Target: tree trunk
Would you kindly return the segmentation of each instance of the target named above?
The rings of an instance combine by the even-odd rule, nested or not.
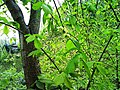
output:
[[[33,85],[32,89],[33,88],[34,89],[38,88],[34,85],[32,84],[35,84],[35,81],[38,80],[38,75],[42,72],[40,71],[39,60],[38,62],[37,57],[35,57],[29,56],[28,58],[28,54],[32,51],[35,50],[34,45],[34,43],[32,42],[27,44],[26,39],[23,35],[20,35],[21,47],[22,53],[21,51],[22,56],[23,66],[25,78],[27,88],[29,88]]]
[[[40,10],[33,10],[31,7],[31,13],[30,18],[29,25],[26,25],[25,23],[23,14],[21,10],[17,4],[16,4],[15,0],[3,0],[11,14],[12,18],[13,16],[14,21],[18,22],[20,25],[20,30],[24,33],[20,33],[19,31],[20,43],[21,47],[21,51],[23,66],[25,79],[27,88],[31,88],[32,84],[33,86],[32,89],[37,90],[38,90],[36,86],[37,85],[33,85],[34,84],[37,79],[38,81],[38,75],[42,72],[40,71],[39,60],[38,62],[37,57],[34,57],[30,56],[29,58],[28,54],[32,51],[35,50],[34,44],[33,42],[29,43],[26,42],[26,37],[23,36],[26,34],[37,34],[39,32],[40,20]],[[45,90],[45,88],[46,87],[41,87],[44,88],[43,90]],[[32,8],[32,3],[31,6]],[[36,0],[38,1],[40,0]],[[43,86],[42,84],[41,86]]]

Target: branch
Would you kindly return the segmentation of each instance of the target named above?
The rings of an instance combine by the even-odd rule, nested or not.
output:
[[[58,10],[55,0],[53,0],[55,7],[59,17],[61,23],[63,28],[64,28],[64,26],[62,22],[61,16]],[[64,32],[65,32],[65,31],[64,30]]]
[[[27,34],[30,33],[29,30],[28,26],[25,24],[24,17],[22,12],[20,8],[16,3],[15,0],[3,0],[11,14],[12,18],[13,16],[14,21],[18,22],[20,24],[20,28],[22,31],[23,32]]]
[[[110,8],[110,10],[111,8],[113,12],[117,22],[120,22],[120,21],[116,13],[111,4],[109,4]]]
[[[103,55],[105,52],[109,44],[113,37],[113,35],[111,35],[105,47],[104,48],[104,49],[101,55],[100,54],[100,59],[99,57],[98,62],[100,62],[103,56]],[[91,78],[88,82],[86,90],[89,90],[90,86],[90,84],[92,81],[94,74],[96,70],[96,67],[94,67],[91,75]],[[118,29],[120,24],[117,24],[119,25],[115,28]]]
[[[56,64],[55,63],[51,58],[42,47],[41,49],[44,53],[54,65],[59,72],[60,74],[60,71]]]
[[[23,34],[25,33],[21,31],[21,30],[14,27],[10,25],[3,22],[0,22],[0,24],[3,24],[12,28]]]
[[[105,47],[104,48],[104,49],[101,55],[100,54],[100,59],[99,57],[98,62],[100,62],[103,56],[103,55],[105,52],[109,44],[113,37],[113,35],[111,35]],[[96,68],[93,68],[92,75],[91,73],[91,78],[88,82],[86,90],[88,90],[90,86],[90,84],[92,81],[94,74],[96,70]]]
[[[101,55],[100,54],[100,59],[99,57],[98,62],[100,62],[103,56],[103,55],[105,52],[109,44],[113,37],[113,35],[111,35],[105,47],[104,48],[104,49]],[[95,71],[96,71],[96,67],[94,67],[91,75],[91,78],[88,82],[86,90],[88,90],[90,88],[90,84],[92,81]],[[111,9],[112,9],[113,12],[116,18],[116,20],[118,23],[117,27],[115,28],[118,29],[120,25],[120,22],[115,11],[114,10],[111,4],[109,4]],[[108,0],[106,0],[106,1],[107,1]]]
[[[111,8],[113,12],[117,22],[120,22],[120,21],[116,13],[111,4],[109,4],[110,8],[110,10]],[[108,0],[105,1],[108,3]]]
[[[40,24],[40,20],[41,10],[42,9],[34,10],[32,7],[34,3],[31,3],[31,7],[30,16],[29,24],[28,24],[30,31],[31,34],[35,34],[39,33]],[[36,0],[36,3],[40,1],[38,0]]]

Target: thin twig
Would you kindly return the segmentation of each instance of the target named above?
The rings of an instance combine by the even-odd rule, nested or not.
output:
[[[64,9],[63,9],[59,0],[57,0],[58,3],[60,7],[63,11],[65,13]]]
[[[113,12],[117,22],[120,22],[120,21],[116,13],[111,4],[109,4],[110,8],[110,10],[111,8]],[[108,0],[105,1],[108,3]]]
[[[105,52],[109,44],[113,37],[113,35],[111,35],[105,47],[104,48],[104,49],[101,55],[100,54],[100,59],[99,57],[98,62],[100,62],[103,56],[103,55]],[[91,79],[89,79],[86,89],[87,90],[90,88],[90,84],[92,81],[94,74],[96,70],[96,67],[94,67],[91,75]],[[120,22],[118,18],[117,19],[117,15],[111,5],[110,7],[114,13],[114,14],[116,18],[117,23],[118,21],[118,26],[115,28],[118,29],[120,25]],[[107,1],[108,0],[106,0],[106,1]],[[110,5],[110,4],[109,3],[109,5]]]
[[[109,44],[113,37],[113,35],[111,35],[102,53],[103,54],[101,54],[99,59],[97,60],[100,62],[103,56],[103,55],[105,52]],[[91,75],[91,79],[89,79],[86,90],[88,90],[90,86],[90,84],[92,81],[94,74],[96,70],[96,68],[93,68],[92,74]]]
[[[111,4],[109,4],[109,5],[113,12],[117,22],[120,22],[120,21],[116,13]]]
[[[61,16],[58,10],[55,0],[53,0],[55,7],[59,17],[61,23],[63,28],[64,28],[64,26],[62,22]]]
[[[44,53],[54,65],[59,72],[60,74],[60,71],[56,64],[55,63],[51,58],[42,47],[41,49]]]
[[[103,55],[105,52],[109,44],[113,37],[113,35],[111,35],[102,53],[103,54],[101,54],[99,59],[97,60],[100,62],[103,56]],[[94,67],[91,75],[91,79],[89,79],[86,89],[87,90],[89,90],[90,86],[90,84],[92,81],[94,74],[96,70],[96,67]],[[118,29],[119,28],[120,24],[117,24],[119,25],[115,28]]]
[[[18,31],[23,34],[24,34],[21,30],[14,27],[6,23],[2,22],[0,22],[0,24],[3,24],[12,28]]]

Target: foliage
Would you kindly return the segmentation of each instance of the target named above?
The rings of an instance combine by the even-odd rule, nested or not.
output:
[[[80,2],[77,1],[79,0],[64,0],[63,4],[58,8],[57,6],[55,10],[52,9],[52,7],[44,2],[40,2],[36,3],[34,1],[33,9],[36,10],[40,8],[44,11],[43,20],[44,27],[43,30],[41,30],[40,34],[34,34],[24,35],[28,38],[26,40],[28,43],[33,42],[36,49],[36,50],[31,52],[28,56],[35,56],[39,57],[42,73],[39,77],[39,80],[34,83],[39,87],[37,88],[41,88],[41,82],[45,83],[46,85],[46,89],[49,90],[55,90],[55,88],[62,88],[62,90],[68,89],[68,88],[72,90],[82,90],[84,89],[89,90],[87,89],[94,90],[108,90],[119,89],[120,87],[119,82],[120,76],[119,72],[120,68],[119,66],[120,62],[118,62],[119,58],[120,48],[120,14],[119,9],[120,11],[120,5],[119,0],[113,0],[109,1],[105,0],[84,0]],[[4,17],[0,17],[0,20],[4,21],[4,22],[9,24],[7,20]],[[25,5],[31,0],[22,0],[24,5]],[[4,28],[4,33],[7,34],[8,30],[6,26]],[[12,71],[11,69],[7,71],[14,74],[17,73]],[[8,76],[7,84],[9,84],[9,78]],[[4,77],[4,73],[0,73],[3,75]],[[11,81],[15,83],[17,81]],[[18,84],[17,87],[21,87]],[[0,84],[0,85],[4,85],[5,84]],[[19,72],[18,75],[19,77]]]
[[[6,51],[3,45],[2,44],[4,43],[1,43],[0,52],[0,90],[9,89],[25,89],[26,87],[25,88],[25,83],[23,75],[21,60],[19,54],[11,54],[7,52]]]
[[[0,89],[2,90],[7,89],[11,89],[9,90],[14,89],[25,89],[25,83],[23,77],[23,73],[21,72],[18,73],[14,67],[11,68],[3,72],[1,72],[0,77]]]

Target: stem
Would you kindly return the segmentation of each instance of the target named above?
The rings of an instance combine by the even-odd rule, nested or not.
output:
[[[44,53],[54,65],[59,72],[60,74],[60,71],[56,64],[55,63],[51,58],[42,47],[41,49]]]
[[[59,17],[61,23],[63,28],[64,28],[64,26],[62,22],[61,16],[58,10],[55,0],[53,0],[55,7]]]
[[[111,8],[113,12],[117,22],[120,22],[120,21],[116,13],[111,4],[109,4],[110,8],[110,10]],[[108,2],[108,0],[105,1]]]
[[[21,30],[14,27],[10,25],[3,22],[0,22],[0,23],[10,27],[18,31],[23,34],[24,34]]]
[[[100,62],[103,56],[103,55],[105,52],[109,44],[113,37],[113,35],[111,35],[105,47],[104,48],[104,49],[101,55],[100,54],[100,59],[99,57],[98,62]],[[88,82],[86,90],[89,90],[90,86],[90,84],[92,81],[96,68],[93,68],[92,75],[91,73],[91,78]]]
[[[104,49],[101,55],[100,54],[100,59],[99,57],[98,62],[100,62],[103,56],[103,55],[105,52],[109,44],[113,37],[113,35],[111,35],[105,47],[104,48]],[[90,86],[90,84],[92,81],[96,68],[93,68],[92,75],[91,73],[91,78],[88,82],[86,89],[87,90],[89,90]],[[120,22],[117,16],[117,15],[111,5],[112,4],[109,4],[111,9],[112,9],[113,12],[116,18],[117,23],[118,21],[118,26],[115,28],[118,29],[120,25]],[[108,0],[106,0],[106,1],[107,1]]]
[[[111,4],[109,4],[110,8],[110,10],[111,8],[113,12],[117,22],[120,22],[120,21],[116,13]]]
[[[113,35],[111,35],[103,51],[98,61],[99,62],[100,62],[103,56],[103,55],[105,52],[109,44],[113,37]]]

